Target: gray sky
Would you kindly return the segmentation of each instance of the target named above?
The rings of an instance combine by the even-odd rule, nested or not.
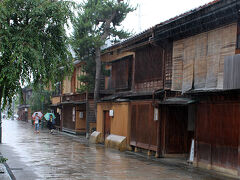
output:
[[[138,6],[137,10],[132,13],[129,14],[123,23],[124,28],[134,33],[138,33],[155,25],[166,20],[181,14],[185,12],[205,4],[214,0],[129,0],[131,5],[135,7],[138,5]],[[80,2],[83,0],[73,0],[76,2]]]

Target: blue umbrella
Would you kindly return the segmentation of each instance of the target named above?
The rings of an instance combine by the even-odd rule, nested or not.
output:
[[[54,121],[55,117],[56,118],[54,114],[52,113],[46,113],[44,116],[44,117],[46,120],[50,120],[50,115],[52,115]]]

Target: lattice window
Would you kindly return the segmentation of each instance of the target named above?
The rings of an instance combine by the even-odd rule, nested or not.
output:
[[[158,80],[162,80],[162,76],[163,64],[162,59],[163,53],[161,48],[159,47],[151,47],[149,46],[136,52],[135,71],[135,81],[136,83],[140,83],[149,81]]]
[[[124,89],[129,89],[131,87],[131,83],[132,65],[132,59],[133,58],[129,57],[127,58],[126,58],[116,61],[112,63],[112,85],[113,89],[119,89],[117,90]]]

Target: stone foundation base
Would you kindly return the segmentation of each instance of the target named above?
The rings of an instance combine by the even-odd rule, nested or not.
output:
[[[94,131],[91,135],[89,140],[91,144],[92,143],[97,144],[97,143],[101,143],[101,133],[97,131]]]
[[[219,173],[222,173],[227,176],[232,177],[238,177],[238,171],[233,169],[226,168],[214,165],[211,165],[207,163],[202,162],[198,162],[198,164],[195,160],[193,163],[193,166],[198,167],[203,169],[212,170],[213,170]]]
[[[127,144],[127,138],[124,136],[120,136],[111,134],[106,138],[105,142],[105,146],[108,147],[117,149],[121,151],[124,151],[128,149]]]

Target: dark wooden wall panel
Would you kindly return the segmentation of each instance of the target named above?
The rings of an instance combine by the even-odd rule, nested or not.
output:
[[[211,163],[211,145],[208,143],[200,142],[199,140],[198,145],[198,149],[197,147],[198,155],[198,161],[206,163]]]
[[[172,43],[168,43],[163,46],[165,47],[154,45],[156,46],[149,46],[139,49],[136,51],[135,60],[135,66],[134,83],[135,83],[134,87],[136,91],[143,91],[147,92],[152,91],[158,89],[169,89],[171,88],[172,80]]]
[[[114,62],[112,64],[112,78],[111,83],[112,81],[112,88],[118,90],[122,90],[131,88],[132,69],[132,56],[130,56]]]
[[[131,106],[131,135],[130,144],[144,149],[147,149],[156,151],[157,149],[157,133],[158,121],[154,121],[153,118],[153,110],[152,103],[150,102],[134,102]]]
[[[147,48],[141,49],[136,52],[135,61],[135,83],[140,83],[155,80],[162,80],[163,64],[163,51],[160,47],[148,46]]]
[[[196,148],[197,154],[197,160],[200,162],[205,162],[211,165],[215,165],[227,168],[236,169],[238,166],[238,147],[239,125],[240,103],[227,102],[221,101],[223,102],[214,102],[216,103],[207,102],[199,104],[197,110],[197,123],[196,134],[197,144]]]
[[[72,112],[73,106],[69,105],[67,105],[62,109],[63,113],[63,128],[67,128],[70,129],[75,130],[75,122],[73,122],[72,117]]]
[[[93,101],[92,99],[88,101],[88,107],[89,105],[88,114],[88,119],[89,117],[88,121],[91,122],[96,122],[95,113],[95,108],[93,107],[95,107],[94,103],[94,99]]]
[[[149,132],[148,130],[149,128],[148,120],[149,112],[150,109],[148,104],[140,104],[142,105],[138,105],[138,120],[137,118],[138,128],[136,130],[137,138],[138,142],[146,144],[148,144]]]
[[[132,105],[131,108],[131,144],[135,146],[136,146],[137,139],[136,135],[137,123],[137,105]]]
[[[212,146],[212,164],[214,165],[221,166],[225,168],[237,169],[238,165],[237,156],[238,158],[238,148],[236,147],[224,146],[218,145],[214,145],[216,146]]]

